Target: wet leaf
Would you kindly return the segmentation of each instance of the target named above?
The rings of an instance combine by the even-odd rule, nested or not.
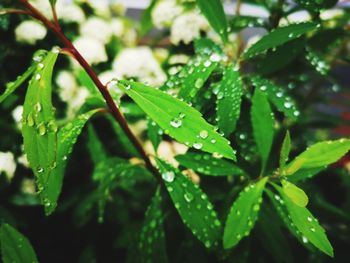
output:
[[[254,225],[258,217],[258,214],[260,209],[260,205],[262,201],[262,195],[267,181],[267,177],[266,177],[256,182],[258,183],[253,183],[245,187],[243,191],[239,194],[238,198],[234,202],[231,208],[225,224],[223,240],[223,245],[225,249],[231,248],[238,244],[243,237],[248,236]]]
[[[241,99],[243,92],[243,85],[238,67],[234,66],[230,66],[225,69],[223,77],[218,85],[217,102],[216,100],[217,108],[217,112],[218,124],[219,128],[223,131],[226,136],[228,136],[235,130],[237,122],[240,116],[241,103]]]
[[[203,14],[207,19],[209,23],[212,27],[221,37],[223,42],[226,43],[228,40],[228,27],[226,17],[223,6],[220,0],[209,0],[211,1],[203,0],[196,0],[197,4],[199,8]]]
[[[302,236],[302,241],[306,243],[309,242],[311,243],[320,250],[329,256],[333,257],[333,249],[326,235],[325,231],[321,225],[319,224],[317,219],[311,214],[307,208],[299,206],[295,204],[285,195],[283,191],[280,187],[275,185],[275,188],[278,192],[283,200],[289,215],[292,221]]]
[[[214,209],[207,196],[201,189],[188,178],[179,171],[165,162],[157,158],[157,164],[163,180],[175,207],[180,215],[181,218],[184,223],[201,242],[208,248],[210,248],[217,245],[220,237],[221,224]]]
[[[161,91],[137,82],[125,81],[119,81],[118,83],[119,87],[139,105],[151,119],[157,123],[164,131],[167,134],[180,142],[196,149],[211,153],[217,153],[229,159],[236,159],[233,149],[229,145],[228,141],[214,130],[214,127],[205,121],[199,112],[185,103]]]
[[[144,223],[141,232],[139,246],[141,254],[141,262],[155,262],[164,263],[168,262],[166,251],[165,242],[165,233],[163,224],[164,222],[164,216],[161,207],[162,202],[162,198],[160,193],[160,189],[158,189],[153,197],[149,206],[146,212]]]
[[[151,142],[154,148],[155,152],[157,152],[158,147],[162,139],[162,136],[163,132],[157,124],[153,121],[149,120],[148,123],[148,127],[147,132],[148,138]]]
[[[304,34],[314,30],[318,27],[316,23],[308,22],[303,23],[295,24],[291,24],[287,26],[278,28],[273,30],[267,34],[263,36],[260,40],[247,49],[242,55],[245,59],[253,57],[266,51],[269,49],[274,48],[300,37]]]
[[[280,158],[279,162],[280,170],[283,171],[286,161],[288,161],[289,155],[291,148],[291,140],[289,131],[287,130],[285,137],[283,141],[280,154]]]
[[[21,263],[38,263],[38,261],[35,252],[28,239],[14,228],[8,224],[2,224],[0,230],[0,240],[2,259],[4,263],[14,263],[12,262]]]
[[[243,175],[244,171],[234,164],[233,163],[223,159],[218,159],[209,154],[193,153],[189,152],[183,155],[177,155],[175,158],[180,164],[185,167],[193,170],[202,174],[212,176],[222,176],[239,175]]]
[[[288,196],[291,201],[295,204],[301,207],[305,207],[308,203],[308,197],[302,189],[291,183],[285,180],[283,180],[281,181],[282,185],[282,188],[286,196]]]
[[[259,152],[262,159],[262,169],[263,171],[269,157],[270,152],[273,141],[274,133],[274,121],[273,114],[270,107],[269,103],[267,99],[267,95],[256,87],[254,95],[252,99],[251,118],[252,125],[253,129],[253,133],[255,141],[258,147]]]

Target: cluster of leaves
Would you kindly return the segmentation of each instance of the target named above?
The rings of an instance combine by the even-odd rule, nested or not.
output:
[[[230,261],[232,253],[239,253],[234,248],[242,244],[245,237],[249,236],[256,225],[262,242],[276,262],[293,262],[289,250],[289,241],[281,230],[282,225],[312,253],[318,250],[333,258],[334,253],[323,226],[307,208],[309,197],[299,186],[344,156],[350,150],[350,140],[344,138],[313,143],[305,149],[292,147],[296,133],[308,125],[299,125],[310,112],[297,101],[310,98],[301,96],[304,91],[292,89],[298,85],[302,86],[314,76],[325,81],[334,81],[329,75],[332,64],[338,57],[338,48],[344,40],[346,19],[342,18],[332,22],[319,20],[320,10],[333,6],[337,1],[298,1],[298,8],[311,10],[313,21],[294,24],[276,28],[275,13],[279,19],[294,10],[284,10],[283,1],[255,1],[271,9],[271,21],[262,21],[258,17],[236,16],[228,20],[220,0],[197,0],[198,7],[222,40],[222,46],[204,38],[198,39],[194,44],[195,53],[189,62],[174,75],[159,89],[131,80],[116,80],[109,83],[108,90],[120,89],[132,102],[124,98],[122,105],[130,104],[137,108],[137,118],[150,118],[147,135],[156,152],[161,141],[173,139],[188,146],[187,153],[175,157],[180,167],[175,167],[156,155],[155,164],[161,176],[161,182],[152,181],[149,172],[140,164],[134,164],[122,155],[111,156],[91,125],[88,130],[88,146],[94,167],[92,179],[97,186],[95,191],[80,202],[76,213],[81,220],[91,208],[92,204],[97,206],[98,221],[104,223],[105,208],[115,190],[121,188],[132,192],[136,181],[145,181],[154,194],[135,240],[130,246],[132,250],[128,258],[137,262],[169,262],[167,242],[173,237],[167,231],[179,217],[195,238],[201,242],[208,251],[216,252],[217,258]],[[60,50],[55,48],[50,51],[39,51],[34,56],[32,66],[14,82],[9,83],[0,99],[0,103],[9,97],[20,85],[31,77],[25,98],[22,125],[24,149],[36,179],[39,198],[48,216],[55,211],[62,187],[67,163],[78,137],[91,117],[104,109],[105,105],[97,93],[74,120],[61,124],[55,116],[55,109],[52,102],[52,74]],[[37,262],[36,256],[27,239],[8,224],[2,224],[0,232],[1,251],[4,262]],[[267,28],[268,32],[259,41],[232,57],[224,51],[230,44],[228,35],[251,26]],[[114,127],[121,143],[131,157],[135,151],[128,143],[119,126]],[[193,238],[189,244],[184,243],[181,253],[188,252],[195,242]],[[199,179],[185,175],[189,170],[199,175]],[[295,77],[305,69],[308,73],[306,78]],[[211,182],[220,182],[219,186],[211,187]],[[321,44],[319,39],[328,39]],[[180,261],[186,257],[178,255]]]

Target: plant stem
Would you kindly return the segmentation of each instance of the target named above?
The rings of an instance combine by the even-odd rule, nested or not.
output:
[[[133,133],[130,128],[125,118],[121,112],[118,108],[113,99],[106,86],[102,84],[95,72],[89,64],[60,29],[59,25],[50,21],[44,16],[34,7],[26,0],[19,0],[31,13],[33,17],[34,17],[40,21],[57,36],[60,40],[84,69],[90,77],[104,98],[110,111],[114,118],[118,123],[121,127],[130,141],[135,147],[144,161],[146,167],[155,177],[160,183],[162,180],[159,172],[153,165],[149,157],[143,148],[141,143]]]

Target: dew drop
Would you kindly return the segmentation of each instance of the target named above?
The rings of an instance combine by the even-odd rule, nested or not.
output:
[[[206,139],[208,136],[208,132],[209,131],[204,130],[200,131],[199,135],[202,139]]]
[[[310,222],[312,222],[312,218],[311,217],[307,217],[307,221]]]
[[[192,194],[190,193],[185,193],[184,195],[184,199],[188,202],[194,201],[193,200],[194,198]]]
[[[306,244],[307,242],[308,244],[308,239],[304,236],[302,236],[302,242]]]
[[[40,173],[44,172],[44,168],[39,166],[39,168],[38,166],[36,170],[39,174]]]
[[[221,56],[219,54],[215,53],[214,53],[210,56],[210,60],[213,62],[219,62],[221,60]]]
[[[216,142],[215,138],[214,140],[213,138],[210,142],[213,144],[217,143]]]
[[[288,109],[292,107],[292,103],[290,102],[285,102],[284,105],[284,107]]]
[[[166,171],[168,172],[162,173],[162,177],[164,181],[165,180],[167,182],[173,182],[175,177],[175,176],[174,172],[170,171]]]
[[[54,132],[55,134],[58,130],[58,128],[55,122],[56,121],[51,120],[48,124],[47,126],[49,131],[50,132]]]
[[[39,135],[41,135],[41,136],[46,134],[46,128],[44,123],[43,122],[39,124],[37,128],[38,130]]]
[[[200,143],[194,143],[193,146],[194,148],[199,150],[200,149],[204,146]]]
[[[204,82],[205,81],[201,78],[198,78],[195,82],[195,86],[198,90],[199,89],[203,86]]]
[[[29,127],[33,127],[35,123],[33,117],[31,113],[27,116],[27,123]]]
[[[181,127],[182,123],[182,120],[178,119],[172,119],[174,120],[170,121],[170,125],[175,128],[177,128]]]
[[[41,78],[41,76],[38,72],[35,76],[36,81],[37,80],[40,80]]]

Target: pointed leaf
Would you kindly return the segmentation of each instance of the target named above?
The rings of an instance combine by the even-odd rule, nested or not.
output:
[[[291,148],[291,140],[289,131],[287,130],[285,137],[283,141],[280,154],[280,158],[279,162],[280,170],[283,171],[286,161],[288,161],[289,155]]]
[[[299,181],[302,181],[306,179],[309,179],[321,172],[321,171],[325,169],[325,167],[320,167],[316,168],[312,168],[308,169],[309,168],[304,169],[300,169],[298,170],[294,173],[288,176],[288,180],[291,182],[295,183]]]
[[[223,6],[221,2],[221,0],[209,0],[211,1],[203,0],[196,0],[197,4],[201,11],[207,19],[209,23],[212,27],[221,37],[223,42],[227,42],[228,38],[228,27],[226,17]]]
[[[293,24],[283,27],[278,28],[273,30],[269,33],[262,37],[259,41],[254,44],[249,48],[242,54],[243,58],[247,59],[255,56],[266,51],[271,48],[277,47],[285,43],[300,37],[304,34],[314,30],[318,27],[316,23],[308,22],[304,22],[306,23]]]
[[[0,103],[1,103],[10,95],[25,81],[37,70],[41,68],[43,64],[40,63],[47,52],[43,50],[36,51],[33,57],[33,62],[31,66],[21,75],[14,81],[6,84],[6,88],[3,94],[0,95]]]
[[[92,124],[89,124],[88,127],[88,141],[87,146],[89,150],[90,154],[90,156],[95,166],[107,158],[107,154],[105,149],[94,128]]]
[[[324,168],[330,164],[334,163],[347,153],[350,149],[350,139],[341,139],[333,141],[326,141],[317,143],[311,146],[305,151],[295,158],[292,162],[288,164],[285,170],[287,175],[291,175],[300,169]]]
[[[160,159],[157,159],[157,164],[167,189],[176,209],[180,215],[184,223],[201,242],[208,248],[218,245],[218,240],[220,236],[221,224],[214,209],[207,196],[200,188],[180,172],[176,169]]]
[[[158,189],[153,197],[150,205],[147,210],[145,220],[141,232],[139,246],[141,253],[141,262],[155,262],[164,263],[168,262],[165,245],[165,233],[163,225],[164,220],[164,216],[162,212],[161,206],[162,202],[162,198],[160,194],[160,190]]]
[[[270,107],[266,94],[259,89],[256,89],[254,95],[252,99],[251,118],[252,125],[254,138],[261,156],[263,170],[269,157],[270,152],[273,140],[274,132],[274,121],[273,114]]]
[[[148,138],[151,142],[154,148],[155,152],[157,152],[158,147],[162,139],[162,136],[163,132],[157,124],[153,121],[149,120],[148,123],[148,127],[147,132]]]
[[[202,174],[212,176],[223,176],[238,175],[242,175],[245,173],[239,167],[232,163],[226,160],[222,159],[218,159],[208,154],[193,153],[189,152],[183,155],[177,155],[175,158],[181,165],[185,167],[193,170]]]
[[[283,191],[280,187],[275,185],[276,189],[282,198],[284,202],[290,217],[292,221],[296,227],[300,232],[302,236],[303,242],[309,242],[311,243],[320,250],[329,256],[333,257],[333,249],[326,235],[325,231],[321,225],[319,224],[317,219],[311,214],[307,208],[299,206],[295,204],[285,195]]]
[[[0,239],[2,259],[4,263],[14,263],[12,262],[21,263],[38,263],[38,261],[35,252],[30,243],[29,240],[14,228],[8,224],[2,224],[0,231]]]
[[[57,201],[61,191],[63,180],[68,159],[77,140],[77,139],[86,123],[98,110],[93,110],[79,116],[67,124],[59,130],[57,137],[57,152],[54,166],[49,175],[45,185],[40,194],[44,201],[45,211],[47,215],[51,214],[55,209],[57,205]]]
[[[243,85],[238,67],[229,66],[225,69],[223,78],[219,84],[218,88],[217,101],[217,112],[218,124],[219,128],[223,131],[225,135],[229,135],[235,130],[237,121],[238,121],[240,114],[241,103],[241,99],[243,91]]]
[[[267,94],[270,102],[275,106],[277,110],[283,113],[290,118],[295,119],[300,115],[300,113],[297,109],[295,103],[290,96],[286,95],[284,90],[283,88],[276,85],[272,82],[266,79],[261,78],[260,76],[255,75],[250,77],[250,79],[255,87],[259,89]]]
[[[53,68],[59,53],[49,52],[42,62],[44,67],[37,68],[28,88],[25,99],[23,113],[23,124],[22,133],[24,140],[24,149],[31,167],[35,175],[37,181],[39,192],[43,191],[47,184],[48,179],[56,165],[57,133],[58,128],[57,127],[54,115],[54,110],[51,99],[52,88],[51,86],[52,74]],[[41,200],[44,205],[45,201],[41,194]]]
[[[211,153],[218,153],[229,159],[236,159],[233,149],[229,146],[229,142],[214,130],[214,127],[205,121],[199,112],[185,103],[161,91],[137,82],[125,81],[119,81],[118,83],[119,87],[139,105],[151,119],[155,121],[165,132],[178,141],[196,149]]]
[[[283,188],[282,188],[286,196],[288,196],[291,201],[295,204],[301,207],[305,207],[308,203],[308,197],[302,189],[291,183],[285,180],[281,180],[282,184]]]
[[[255,183],[251,184],[244,189],[239,195],[231,207],[230,212],[227,218],[224,231],[223,242],[224,249],[228,249],[238,244],[243,237],[248,236],[254,225],[258,217],[258,213],[260,209],[260,205],[262,201],[262,195],[268,178],[266,177]]]

